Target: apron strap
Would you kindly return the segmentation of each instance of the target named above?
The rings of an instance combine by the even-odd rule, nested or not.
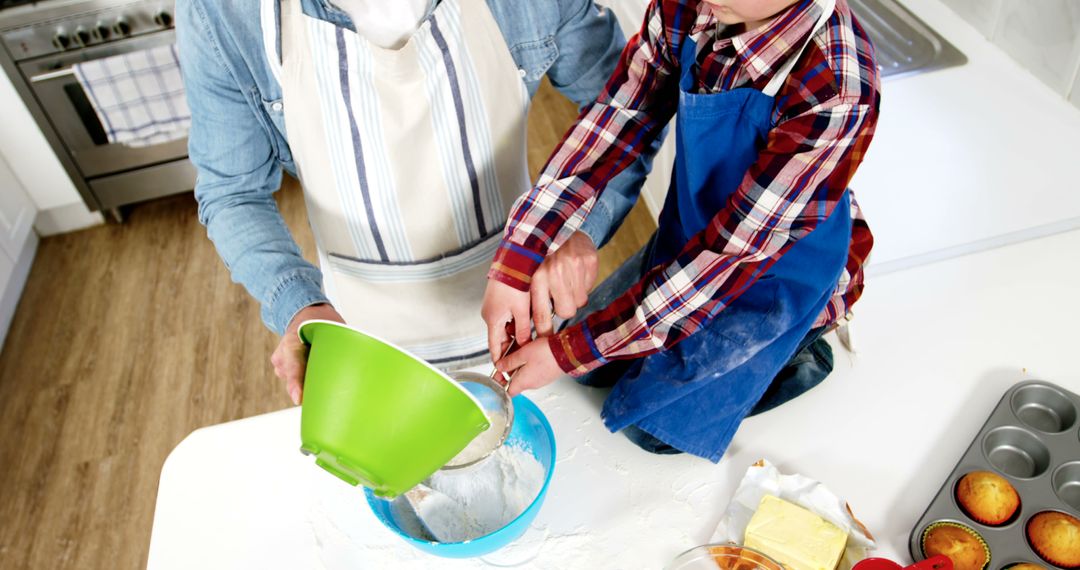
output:
[[[281,49],[281,5],[279,0],[263,0],[260,4],[260,20],[262,31],[263,48],[272,75],[280,86],[281,80],[281,67],[283,56]]]
[[[824,26],[831,17],[835,9],[836,0],[826,0],[823,4],[823,12],[817,21],[813,29],[807,37],[799,51],[789,58],[777,72],[763,90],[763,93],[774,98],[788,77],[791,71],[803,53],[814,37]]]
[[[280,35],[282,64],[284,63],[285,55],[285,42],[291,42],[292,38],[291,35],[294,30],[294,26],[297,25],[298,17],[301,13],[302,9],[300,0],[279,0],[280,9]]]

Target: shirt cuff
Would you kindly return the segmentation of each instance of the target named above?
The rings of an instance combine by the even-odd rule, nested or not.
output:
[[[613,214],[603,202],[598,200],[585,218],[578,230],[587,235],[597,249],[605,245],[613,232],[612,224]]]
[[[321,277],[316,270],[314,275],[308,275],[301,273],[288,276],[277,285],[267,304],[263,308],[263,320],[272,331],[279,335],[284,334],[295,315],[304,308],[312,305],[329,302],[322,290]]]
[[[504,239],[500,244],[495,254],[491,268],[488,273],[488,278],[502,282],[521,291],[528,291],[530,286],[532,276],[544,260],[544,256],[537,252],[532,251],[522,246],[509,242]]]
[[[572,376],[578,377],[608,362],[596,347],[592,334],[586,326],[586,321],[575,324],[548,338],[549,346],[558,364],[563,371]]]

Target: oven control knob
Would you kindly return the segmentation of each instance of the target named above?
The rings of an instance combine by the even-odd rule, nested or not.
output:
[[[108,39],[112,31],[104,23],[99,21],[95,26],[93,32],[99,41],[103,41]]]
[[[73,35],[73,39],[75,40],[75,43],[81,46],[85,46],[91,42],[91,35],[89,31],[82,27],[78,27],[75,31]]]
[[[58,49],[64,50],[71,46],[71,38],[67,34],[62,31],[58,31],[54,36],[52,40],[52,44]]]
[[[112,26],[112,30],[116,35],[121,36],[127,36],[131,34],[131,26],[126,18],[120,17],[122,18],[118,18]]]
[[[159,26],[165,28],[171,27],[173,21],[173,17],[171,13],[167,11],[159,11],[154,17],[154,22]]]

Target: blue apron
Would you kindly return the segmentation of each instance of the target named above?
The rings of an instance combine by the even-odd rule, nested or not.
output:
[[[740,424],[796,350],[835,291],[848,254],[852,225],[847,191],[830,216],[807,235],[801,238],[748,288],[695,333],[669,349],[632,362],[605,401],[601,415],[612,432],[634,426],[680,450],[718,462]],[[774,96],[752,88],[741,88],[714,94],[693,93],[696,44],[687,38],[680,52],[681,75],[673,178],[645,269],[671,262],[692,236],[705,229],[714,214],[726,207],[750,166],[755,162],[773,124]]]

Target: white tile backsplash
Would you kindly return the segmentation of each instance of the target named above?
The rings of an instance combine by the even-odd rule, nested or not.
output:
[[[995,25],[1002,0],[944,0],[945,4],[971,24],[986,37],[992,37]]]
[[[1036,76],[1064,96],[1069,94],[1080,54],[1080,0],[1001,0],[1002,3],[992,40]]]

